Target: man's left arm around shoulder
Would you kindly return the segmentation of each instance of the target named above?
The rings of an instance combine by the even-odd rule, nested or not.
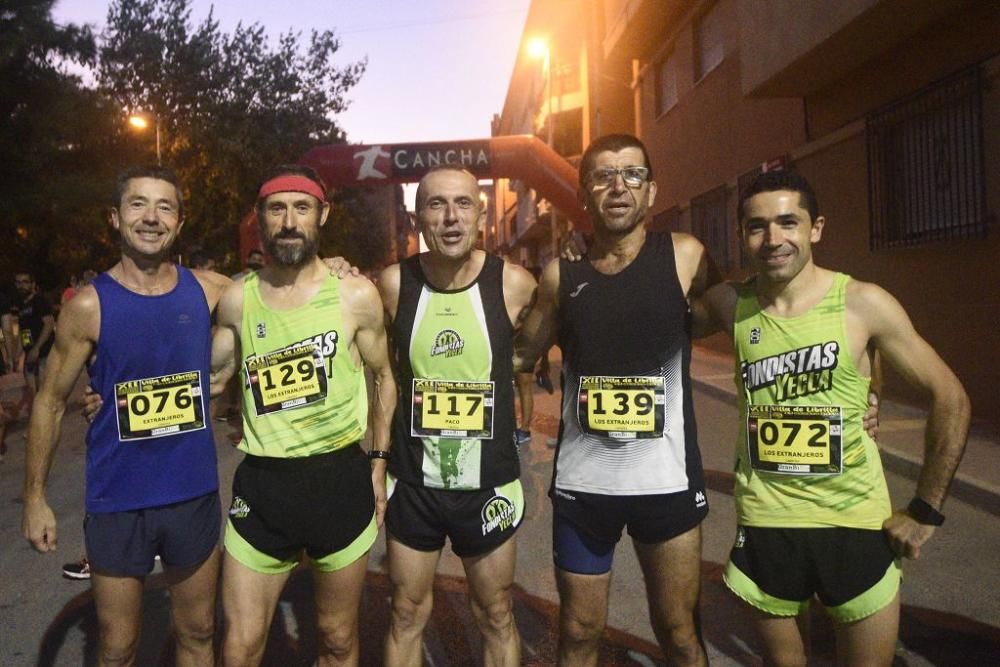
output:
[[[369,454],[372,471],[372,481],[376,503],[376,522],[380,529],[383,523],[387,499],[386,488],[386,474],[390,445],[391,424],[397,401],[397,391],[389,356],[383,304],[377,288],[365,278],[348,276],[343,279],[342,290],[345,305],[350,311],[356,326],[354,340],[363,363],[372,371],[375,386],[372,410],[372,448]]]
[[[545,268],[537,285],[526,270],[527,279],[520,281],[519,296],[521,306],[515,327],[514,354],[514,372],[525,373],[532,372],[538,359],[552,344],[555,333],[558,305],[559,271],[559,258],[552,260]],[[508,288],[505,280],[505,299]]]
[[[243,305],[243,281],[230,282],[223,292],[216,308],[216,325],[212,331],[211,354],[211,383],[210,394],[212,398],[218,397],[224,392],[226,384],[237,372],[241,355],[240,333]]]
[[[849,315],[867,326],[870,341],[883,357],[908,383],[924,392],[931,400],[925,435],[924,460],[918,480],[915,497],[907,509],[896,510],[883,526],[897,555],[909,558],[918,558],[921,546],[932,536],[935,527],[943,521],[940,511],[947,495],[948,489],[963,455],[971,417],[970,401],[960,381],[932,347],[917,333],[904,309],[890,294],[875,285],[855,283],[849,292]]]
[[[701,338],[716,332],[720,328],[718,320],[712,316],[710,309],[704,299],[707,291],[722,282],[722,277],[716,265],[701,242],[691,235],[684,233],[671,233],[673,243],[676,268],[678,279],[691,308],[692,318],[692,338]]]

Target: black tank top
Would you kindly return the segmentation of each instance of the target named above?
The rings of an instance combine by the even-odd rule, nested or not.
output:
[[[416,255],[400,263],[400,295],[393,327],[400,397],[394,418],[389,472],[408,483],[436,488],[460,490],[481,489],[505,484],[519,477],[519,466],[514,429],[515,421],[513,390],[513,330],[505,304],[503,290],[503,260],[487,253],[481,272],[471,284],[458,290],[439,290],[430,285]],[[455,422],[445,422],[452,411]],[[469,428],[475,419],[479,419],[477,428]]]
[[[648,232],[643,246],[632,263],[616,275],[601,274],[589,261],[560,263],[558,340],[563,352],[564,385],[560,441],[553,481],[556,488],[612,495],[638,495],[668,493],[703,487],[703,475],[697,442],[690,383],[690,311],[678,278],[671,235]],[[587,412],[598,408],[606,417],[602,423]],[[649,403],[630,404],[638,394],[648,394],[640,399]],[[652,416],[660,413],[654,424]]]

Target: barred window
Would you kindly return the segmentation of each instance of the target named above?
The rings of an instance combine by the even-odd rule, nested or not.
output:
[[[699,81],[718,66],[723,60],[725,56],[724,27],[722,14],[718,2],[696,21],[694,29],[696,48],[696,61],[695,80]]]
[[[656,110],[658,116],[665,113],[676,105],[679,99],[678,90],[678,69],[676,57],[671,53],[660,62],[656,70]]]
[[[942,240],[985,236],[987,225],[986,195],[983,152],[982,69],[976,67],[940,81],[907,98],[872,113],[866,119],[866,138],[869,174],[870,246],[872,250],[919,245]]]
[[[733,268],[733,254],[730,247],[730,225],[727,221],[727,189],[725,185],[720,186],[691,199],[690,210],[692,234],[702,242],[720,270],[727,271]]]

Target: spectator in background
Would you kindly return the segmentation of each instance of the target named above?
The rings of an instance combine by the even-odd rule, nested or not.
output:
[[[215,271],[216,267],[216,261],[207,252],[201,249],[196,249],[191,252],[189,262],[190,268],[208,271]]]
[[[245,264],[245,268],[241,271],[231,276],[231,280],[237,280],[252,271],[258,271],[264,267],[264,257],[262,251],[258,249],[254,249],[249,252]]]
[[[30,271],[24,270],[15,274],[15,285],[19,298],[16,308],[20,332],[20,339],[24,354],[24,371],[27,384],[25,403],[30,410],[34,394],[37,391],[54,338],[55,320],[51,303],[39,290],[34,276]]]
[[[13,330],[12,301],[5,290],[0,290],[0,330],[0,347],[2,351],[0,374],[4,375],[14,372],[18,352]],[[2,403],[0,403],[0,462],[2,462],[6,453],[6,445],[5,441],[8,421],[11,417],[6,411]]]
[[[60,301],[61,306],[74,297],[79,288],[79,280],[76,275],[71,275],[69,279],[69,285],[63,290]]]
[[[83,288],[90,284],[96,275],[96,271],[87,268],[81,275],[79,279],[74,275],[70,277],[69,286],[63,290],[60,302],[60,306],[64,305],[78,293]]]

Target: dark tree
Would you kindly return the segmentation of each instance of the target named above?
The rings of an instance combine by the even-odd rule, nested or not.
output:
[[[58,287],[67,275],[89,267],[103,268],[116,247],[105,222],[110,178],[115,166],[108,164],[107,156],[121,153],[120,134],[114,126],[114,110],[105,98],[81,85],[80,77],[72,72],[93,64],[97,46],[88,28],[56,25],[51,16],[52,0],[7,0],[0,12],[0,150],[0,196],[5,243],[0,244],[0,279],[7,280],[16,266],[32,266],[45,288]]]
[[[364,61],[338,66],[334,63],[340,44],[332,30],[312,31],[306,39],[299,33],[287,33],[273,41],[260,24],[239,25],[230,33],[222,32],[211,14],[197,26],[191,20],[190,0],[116,0],[109,7],[106,30],[102,37],[98,70],[101,90],[125,110],[150,112],[159,119],[164,164],[174,167],[187,187],[185,245],[199,245],[219,257],[234,255],[237,223],[251,208],[258,178],[272,165],[294,161],[313,145],[343,141],[343,134],[334,117],[347,106],[345,95],[357,82],[365,69]],[[153,140],[147,140],[147,158],[153,158]]]

